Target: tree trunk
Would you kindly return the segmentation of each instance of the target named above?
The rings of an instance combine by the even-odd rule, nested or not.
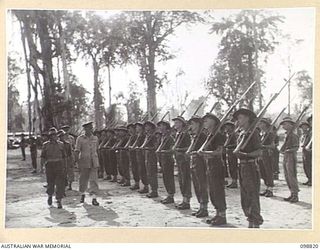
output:
[[[107,66],[108,74],[108,79],[109,95],[109,107],[111,107],[112,100],[111,99],[112,94],[111,79],[111,71],[109,63]]]
[[[102,114],[103,116],[102,109],[102,98],[99,87],[99,78],[98,80],[99,75],[99,71],[100,69],[98,64],[94,57],[93,60],[94,82],[94,108],[95,120],[95,124],[97,129],[101,129],[103,124],[102,119]]]
[[[38,20],[37,27],[40,41],[41,51],[41,57],[43,65],[43,72],[44,92],[43,105],[44,127],[46,131],[52,126],[58,126],[57,122],[54,118],[55,115],[52,99],[55,93],[54,81],[52,69],[52,49],[51,47],[52,43],[48,31],[48,22],[46,18],[40,14]]]

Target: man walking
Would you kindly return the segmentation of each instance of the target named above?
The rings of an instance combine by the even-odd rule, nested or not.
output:
[[[98,155],[98,138],[93,135],[93,122],[84,123],[83,126],[85,133],[79,136],[76,141],[75,152],[75,160],[78,164],[80,172],[79,186],[79,190],[81,193],[81,197],[80,202],[84,204],[85,198],[85,193],[88,188],[88,182],[89,184],[89,194],[92,195],[92,205],[99,206],[99,204],[97,201],[96,196],[99,188],[98,183],[98,170],[99,166]]]
[[[57,140],[57,132],[56,128],[51,128],[49,131],[49,141],[45,142],[42,149],[41,156],[41,165],[44,165],[46,169],[47,187],[48,200],[46,201],[50,207],[52,204],[52,196],[56,190],[56,197],[58,210],[62,208],[62,200],[64,193],[64,167],[65,153],[63,143]]]

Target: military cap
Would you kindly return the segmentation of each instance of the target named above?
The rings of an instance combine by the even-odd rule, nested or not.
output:
[[[53,127],[49,129],[48,134],[48,135],[52,135],[57,134],[57,129],[54,127]]]
[[[186,120],[181,116],[178,116],[174,118],[171,120],[176,121],[177,120],[183,123],[184,124],[186,124]]]
[[[68,125],[63,125],[63,127],[62,125],[60,129],[69,129],[71,127]]]
[[[119,126],[118,126],[113,130],[118,131],[123,131],[127,132],[128,130],[126,126],[121,125]]]
[[[148,125],[154,128],[156,128],[156,125],[151,121],[146,121],[145,123],[144,121],[144,126]]]
[[[207,113],[202,117],[203,121],[205,118],[209,118],[215,120],[215,121],[218,125],[220,123],[220,119],[218,117],[211,113]]]
[[[91,125],[92,127],[93,122],[91,121],[89,122],[87,122],[82,125],[82,127],[85,127],[83,128],[90,126]]]
[[[310,127],[310,123],[309,123],[305,121],[301,122],[299,125],[299,127],[303,127],[301,126],[305,125],[307,126]]]
[[[198,122],[198,123],[202,123],[202,118],[200,116],[194,115],[189,119],[189,121],[187,122],[191,123],[191,121]]]
[[[136,124],[137,123],[130,123],[127,125],[127,129],[129,129],[131,127],[135,128]]]
[[[141,121],[137,122],[136,121],[135,126],[142,126],[143,127],[144,126],[143,122],[139,122]]]
[[[157,125],[158,126],[162,124],[166,126],[168,128],[166,129],[171,129],[171,126],[169,121],[162,120],[158,122]]]
[[[312,115],[307,118],[307,121],[310,125],[312,122]]]
[[[228,120],[224,122],[221,128],[223,129],[224,127],[228,125],[234,127],[235,127],[235,123],[230,120]]]
[[[264,117],[259,121],[262,122],[268,125],[269,126],[270,126],[272,122],[270,118],[264,118]]]
[[[234,112],[233,117],[235,119],[237,119],[238,115],[242,114],[249,117],[252,120],[256,119],[256,114],[252,111],[246,108],[242,108],[238,109],[238,110]]]
[[[292,119],[291,117],[286,117],[280,122],[280,126],[281,125],[286,122],[291,123],[293,126],[295,123]]]
[[[57,136],[61,137],[62,136],[66,134],[66,132],[65,131],[61,129],[61,131],[60,129],[57,133]]]

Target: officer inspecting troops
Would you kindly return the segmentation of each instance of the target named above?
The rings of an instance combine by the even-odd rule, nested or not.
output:
[[[79,184],[79,189],[81,196],[80,203],[85,203],[85,195],[86,191],[89,191],[89,194],[92,195],[92,205],[99,206],[96,196],[99,188],[98,181],[98,170],[99,166],[98,155],[98,146],[99,146],[97,137],[93,135],[93,122],[88,122],[82,125],[85,131],[85,133],[79,136],[76,141],[75,152],[75,160],[78,164],[80,173]],[[89,184],[89,190],[88,187],[88,182]]]
[[[49,129],[48,137],[49,135],[49,140],[44,143],[41,154],[41,165],[45,165],[47,184],[47,190],[48,198],[47,202],[49,206],[52,206],[52,197],[54,193],[57,201],[57,205],[58,209],[62,209],[62,199],[64,195],[65,182],[64,169],[65,164],[64,163],[66,157],[64,147],[62,142],[58,141],[57,132],[55,127]]]

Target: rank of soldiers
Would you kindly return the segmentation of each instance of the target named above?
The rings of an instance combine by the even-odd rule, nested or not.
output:
[[[175,188],[174,167],[178,168],[178,182],[182,197],[181,202],[176,204],[176,209],[183,210],[191,209],[190,204],[192,185],[200,208],[191,214],[199,218],[208,216],[208,201],[216,210],[216,214],[206,220],[208,224],[219,226],[227,223],[225,188],[240,188],[240,198],[242,209],[248,221],[248,228],[259,228],[263,221],[260,209],[260,196],[273,197],[274,180],[278,180],[279,170],[279,153],[283,154],[283,171],[290,193],[284,200],[292,203],[299,202],[299,190],[297,178],[297,152],[299,148],[299,138],[295,132],[298,127],[303,131],[302,141],[303,163],[308,181],[303,184],[311,186],[312,180],[312,138],[312,117],[302,121],[307,108],[303,109],[297,120],[286,117],[276,126],[278,120],[285,110],[284,108],[274,120],[265,117],[266,110],[288,83],[289,79],[257,115],[245,107],[235,109],[255,83],[250,86],[243,94],[227,111],[223,117],[219,118],[213,113],[214,107],[202,117],[197,115],[200,105],[187,121],[183,116],[184,112],[172,120],[173,126],[166,118],[168,111],[157,123],[153,122],[158,114],[147,120],[147,115],[139,122],[118,126],[112,120],[104,130],[93,132],[93,122],[83,123],[84,133],[75,140],[68,132],[70,126],[64,126],[58,131],[54,128],[49,130],[48,141],[44,143],[41,156],[42,162],[46,167],[48,204],[52,206],[52,198],[55,189],[58,208],[62,208],[62,199],[65,195],[65,187],[72,189],[71,185],[74,180],[73,167],[78,164],[80,175],[79,179],[80,203],[85,202],[86,192],[92,197],[92,205],[99,206],[96,196],[99,188],[98,179],[102,178],[143,194],[150,198],[158,198],[158,165],[160,167],[167,196],[160,202],[164,204],[175,203]],[[279,151],[279,138],[276,131],[281,127],[286,131],[284,142]],[[266,189],[260,192],[260,177],[264,181]],[[225,176],[231,176],[232,183],[225,183]]]

